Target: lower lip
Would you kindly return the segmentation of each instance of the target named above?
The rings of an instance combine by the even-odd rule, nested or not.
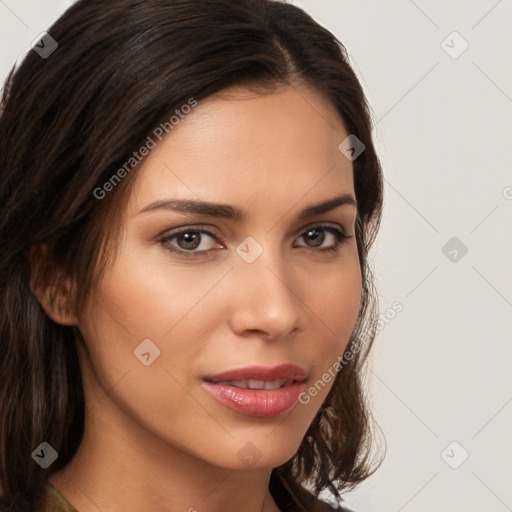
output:
[[[208,392],[212,394],[215,399],[223,405],[243,415],[261,417],[271,417],[280,415],[289,411],[294,407],[305,387],[304,382],[294,382],[281,388],[273,390],[262,390],[246,389],[228,385],[209,382],[204,382],[203,385]]]

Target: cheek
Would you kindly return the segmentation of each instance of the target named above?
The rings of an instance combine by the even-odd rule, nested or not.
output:
[[[172,337],[175,349],[179,351],[180,345],[190,348],[190,339],[185,343],[181,336],[177,337],[173,334],[182,330],[184,325],[191,327],[191,318],[199,316],[198,311],[202,311],[204,298],[226,271],[225,265],[220,265],[207,271],[168,264],[153,253],[144,254],[137,250],[130,250],[113,268],[108,279],[101,283],[95,291],[95,299],[83,324],[92,328],[91,339],[96,340],[107,335],[125,346],[129,345],[132,351],[146,338],[165,343]],[[192,321],[192,326],[199,327],[197,322]]]
[[[324,341],[322,357],[327,353],[336,355],[342,352],[348,342],[359,312],[361,296],[362,279],[360,267],[356,252],[354,257],[349,258],[336,270],[332,270],[314,278],[314,283],[309,282],[309,292],[306,296],[306,306],[310,307],[314,316],[318,321],[319,334]]]
[[[186,280],[190,281],[190,275],[183,277],[183,273],[174,271],[170,282],[170,268],[124,264],[113,268],[108,279],[98,285],[94,293],[94,299],[80,320],[80,328],[86,342],[89,355],[83,367],[84,384],[88,389],[89,407],[101,402],[105,408],[106,414],[114,418],[120,411],[137,425],[161,438],[182,438],[185,427],[195,418],[203,418],[204,412],[183,388],[192,373],[201,347],[206,341],[197,333],[200,326],[193,322],[190,315],[198,301],[212,286],[216,276],[202,280],[193,287],[187,286]],[[102,400],[107,392],[110,400]],[[178,422],[176,411],[187,411],[180,413]],[[208,432],[205,428],[204,436],[208,439]]]
[[[314,321],[311,331],[315,333],[316,344],[309,347],[309,353],[312,364],[312,370],[300,403],[309,407],[311,411],[315,411],[325,399],[333,384],[337,373],[341,368],[339,362],[347,346],[359,314],[361,295],[362,279],[360,267],[356,252],[355,257],[347,260],[340,267],[339,271],[332,271],[316,278],[314,283],[309,283],[309,294],[306,304],[312,311],[311,317]]]
[[[220,302],[213,303],[207,295],[227,270],[221,264],[208,272],[179,268],[146,257],[145,264],[140,264],[143,259],[136,250],[119,258],[106,279],[100,281],[86,310],[79,318],[79,326],[86,342],[90,358],[90,368],[84,368],[90,383],[98,381],[94,393],[99,395],[115,386],[119,400],[122,395],[144,414],[144,404],[148,402],[164,404],[167,411],[178,406],[183,390],[177,382],[185,382],[192,378],[201,352],[211,335],[210,323],[219,318],[218,309]]]

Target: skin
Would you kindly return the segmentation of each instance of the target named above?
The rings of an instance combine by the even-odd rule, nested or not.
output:
[[[271,512],[279,511],[267,488],[272,469],[292,458],[332,384],[332,380],[306,404],[298,403],[289,413],[271,418],[247,417],[218,404],[201,385],[203,376],[253,364],[272,365],[291,362],[303,367],[308,375],[306,389],[320,378],[344,351],[358,315],[361,279],[355,236],[348,237],[337,252],[322,252],[307,235],[307,229],[326,222],[352,236],[357,207],[345,204],[323,214],[300,220],[297,214],[305,207],[345,193],[355,198],[351,163],[337,148],[348,135],[337,113],[326,99],[305,87],[287,86],[265,95],[231,88],[200,102],[144,160],[122,217],[124,223],[116,260],[94,288],[89,306],[75,316],[47,308],[48,314],[59,323],[79,325],[88,350],[78,347],[86,401],[85,436],[75,456],[65,468],[51,474],[49,480],[80,512],[125,511]],[[160,209],[139,214],[148,203],[169,198],[204,200],[240,207],[248,217],[242,222]],[[160,243],[159,236],[180,227],[209,229],[216,236],[200,235],[202,255],[186,259],[168,248],[187,250],[183,237]],[[143,339],[150,339],[161,350],[160,356],[146,367],[133,354]],[[264,250],[250,265],[235,250],[250,235]],[[249,468],[236,454],[250,441],[261,457]],[[335,237],[324,230],[323,248],[335,245]]]

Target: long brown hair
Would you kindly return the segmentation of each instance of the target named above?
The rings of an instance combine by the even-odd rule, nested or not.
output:
[[[75,344],[84,342],[78,328],[53,323],[30,290],[31,282],[43,283],[56,275],[71,276],[77,284],[73,302],[78,310],[98,275],[91,264],[110,242],[98,268],[103,271],[114,248],[115,233],[119,228],[115,215],[124,205],[136,167],[100,201],[93,191],[105,184],[145,141],[152,130],[193,97],[197,102],[229,86],[242,86],[271,91],[278,85],[305,85],[324,95],[338,111],[349,134],[354,134],[366,147],[353,162],[355,192],[358,205],[356,236],[363,282],[359,316],[346,352],[353,355],[337,374],[330,392],[293,458],[273,470],[270,482],[279,482],[293,497],[295,510],[306,510],[305,489],[333,492],[336,498],[372,473],[370,453],[370,416],[365,402],[360,370],[375,335],[377,301],[367,255],[379,227],[382,205],[382,173],[372,140],[371,112],[342,43],[301,9],[275,0],[79,0],[47,31],[59,46],[48,56],[31,50],[18,68],[13,68],[5,84],[0,110],[0,241],[0,484],[0,509],[16,511],[32,510],[50,473],[69,463],[83,435],[84,397]],[[44,440],[60,454],[46,471],[33,462],[30,454]],[[34,275],[30,261],[34,251],[45,252],[45,271]]]

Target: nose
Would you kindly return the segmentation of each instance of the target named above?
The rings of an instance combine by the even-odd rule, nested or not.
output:
[[[265,250],[253,263],[248,263],[240,259],[231,273],[234,281],[230,322],[232,331],[242,336],[248,332],[257,332],[276,339],[285,338],[296,329],[300,328],[302,305],[299,295],[298,284],[294,281],[289,267],[281,256],[273,256],[269,250]]]

